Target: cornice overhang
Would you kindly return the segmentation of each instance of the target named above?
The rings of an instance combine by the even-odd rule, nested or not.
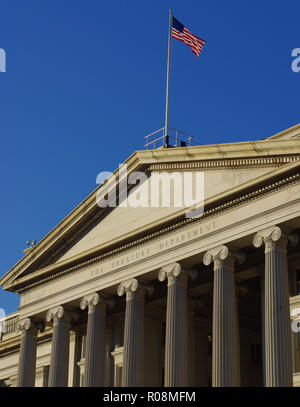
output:
[[[187,147],[137,151],[136,154],[138,155],[140,163],[149,164],[163,162],[177,162],[217,160],[226,159],[271,156],[299,154],[300,142],[299,138],[293,139],[276,139],[272,140],[268,139],[256,141],[229,143],[210,145],[204,145]]]
[[[282,131],[266,139],[267,140],[272,140],[272,141],[280,139],[284,140],[289,139],[293,139],[300,138],[300,124],[297,124],[293,126],[292,127]]]
[[[45,283],[53,279],[100,261],[105,258],[118,254],[127,249],[132,247],[165,235],[172,231],[180,228],[194,222],[200,222],[204,219],[226,211],[229,209],[278,190],[292,184],[300,182],[300,161],[296,161],[276,169],[268,173],[208,199],[205,202],[205,207],[203,216],[199,219],[187,219],[184,215],[186,210],[180,210],[171,218],[165,219],[164,223],[158,222],[150,225],[142,230],[137,230],[127,235],[84,252],[69,259],[48,266],[37,271],[6,284],[5,289],[19,293],[38,285]]]
[[[278,140],[270,141],[266,140],[201,146],[138,151],[133,154],[123,163],[127,165],[127,173],[129,174],[134,171],[148,171],[152,164],[176,163],[209,162],[217,164],[222,161],[232,160],[243,165],[242,160],[255,157],[263,162],[264,158],[276,158],[281,157],[281,165],[291,160],[300,158],[300,138],[291,140]],[[52,248],[67,246],[69,237],[78,234],[79,226],[83,224],[87,227],[93,224],[95,219],[105,215],[105,210],[101,211],[96,202],[97,193],[107,182],[97,188],[65,218],[7,273],[1,278],[0,283],[4,289],[13,291],[18,283],[16,280],[23,274],[30,271],[30,276],[21,277],[20,282],[24,277],[34,278],[38,273],[42,273],[46,270],[53,270],[65,263],[52,264],[46,267],[39,266],[44,258],[51,259],[56,251]],[[127,235],[118,240],[110,242],[110,247],[129,237]],[[115,169],[114,174],[118,183],[123,178],[119,178],[119,169]],[[173,222],[182,216],[180,211],[171,217]],[[82,253],[80,257],[88,256],[92,253]],[[172,220],[166,217],[164,225]],[[96,253],[101,248],[97,247],[92,251]],[[136,230],[133,234],[138,235],[141,231]],[[72,257],[69,262],[77,261]],[[159,225],[153,224],[152,228]]]

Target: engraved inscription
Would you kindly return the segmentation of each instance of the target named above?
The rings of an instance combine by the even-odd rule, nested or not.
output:
[[[65,287],[72,287],[75,282],[84,284],[86,281],[99,278],[99,277],[127,266],[133,264],[137,263],[152,256],[154,256],[175,247],[186,244],[188,242],[198,239],[215,230],[216,226],[215,222],[211,222],[190,228],[182,232],[175,233],[169,237],[149,244],[139,249],[128,251],[127,254],[120,255],[113,258],[102,261],[100,264],[76,271],[76,279],[73,278],[72,273],[70,275],[66,276]],[[21,306],[38,301],[44,297],[46,292],[45,292],[44,287],[22,294],[21,295]],[[55,279],[47,287],[47,294],[55,290]]]
[[[101,275],[103,270],[101,266],[97,266],[99,267],[96,267],[90,270],[90,277],[92,278],[100,275],[100,273]]]
[[[199,226],[194,228],[191,230],[182,233],[170,238],[164,240],[159,243],[159,249],[162,250],[168,249],[181,244],[185,242],[189,241],[209,232],[213,231],[216,226],[214,221],[203,226]]]
[[[113,261],[112,261],[111,265],[112,269],[115,269],[132,263],[141,259],[149,256],[150,254],[150,247],[146,247],[144,248],[136,251],[130,254],[117,259]]]

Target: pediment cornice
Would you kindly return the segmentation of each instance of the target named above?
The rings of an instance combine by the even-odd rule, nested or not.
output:
[[[267,140],[272,140],[270,141],[279,140],[292,140],[299,139],[300,137],[300,124],[298,124],[294,126],[276,134],[266,139]]]
[[[129,174],[133,171],[150,171],[177,168],[223,169],[259,166],[270,166],[270,175],[274,175],[274,167],[282,168],[293,164],[300,156],[300,139],[294,140],[276,140],[272,141],[266,140],[251,142],[233,143],[204,146],[137,151],[125,161]],[[54,269],[58,266],[50,263],[60,256],[72,242],[81,236],[104,217],[112,208],[100,209],[96,202],[96,196],[102,186],[99,186],[61,222],[47,235],[6,274],[1,278],[0,283],[4,289],[13,289],[16,285],[16,280],[27,277],[32,274],[32,278],[42,270]],[[170,219],[164,219],[164,223],[174,222],[182,216],[179,212]],[[114,173],[118,183],[121,179],[118,168]],[[112,242],[110,246],[119,245],[121,242]],[[154,228],[163,227],[162,225],[153,225]],[[221,195],[215,199],[222,199]],[[138,229],[135,234],[139,235]]]
[[[206,202],[203,216],[199,219],[188,219],[184,217],[183,211],[178,212],[177,217],[162,224],[159,228],[154,226],[152,230],[141,232],[113,242],[108,245],[100,246],[67,260],[46,267],[38,271],[14,281],[5,288],[20,293],[27,290],[56,278],[97,263],[111,256],[119,254],[124,251],[133,247],[137,247],[156,238],[165,237],[173,231],[184,227],[190,224],[205,221],[210,218],[234,208],[234,207],[248,203],[250,201],[275,192],[292,184],[300,182],[300,162],[297,161],[271,172],[273,176],[267,175],[262,176],[257,179],[248,182],[244,185],[234,188],[210,199]]]

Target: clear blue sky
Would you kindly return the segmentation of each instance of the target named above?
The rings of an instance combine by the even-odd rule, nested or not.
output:
[[[168,9],[172,8],[175,16],[195,34],[207,40],[207,44],[198,61],[188,46],[173,39],[170,105],[170,125],[192,134],[204,144],[244,141],[265,138],[300,122],[299,107],[300,75],[291,71],[292,49],[300,46],[299,24],[300,6],[299,0],[240,0],[178,1],[154,0],[150,1],[54,0],[50,1],[32,0],[2,0],[0,4],[0,48],[5,49],[7,56],[7,73],[0,73],[0,124],[1,146],[0,173],[3,197],[0,202],[1,225],[0,244],[0,275],[6,273],[22,256],[26,240],[39,240],[46,234],[96,187],[96,175],[101,171],[113,170],[136,150],[142,149],[145,135],[163,126],[164,118],[168,24]],[[18,296],[0,290],[0,305],[7,313],[15,311],[18,305]]]

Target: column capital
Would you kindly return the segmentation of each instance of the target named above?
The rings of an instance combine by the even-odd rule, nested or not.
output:
[[[126,280],[120,283],[118,287],[117,292],[118,296],[122,296],[125,292],[126,294],[126,299],[131,299],[135,296],[134,295],[138,294],[143,297],[146,293],[150,295],[154,292],[154,288],[152,285],[148,285],[140,284],[137,279],[133,278],[132,279]]]
[[[37,330],[36,324],[34,324],[32,320],[30,318],[26,318],[22,320],[19,320],[16,325],[16,330],[17,332],[24,331],[28,331],[31,329]]]
[[[171,263],[171,264],[164,266],[160,269],[158,273],[158,277],[159,281],[163,282],[166,278],[173,280],[178,277],[181,273],[182,267],[181,269],[181,265],[178,263]]]
[[[288,228],[276,226],[272,226],[259,231],[255,235],[253,239],[253,243],[254,247],[258,248],[265,244],[265,251],[268,251],[274,249],[277,242],[281,241],[281,248],[286,249],[287,244],[288,240],[294,247],[298,242],[298,236],[296,233],[292,233]]]
[[[253,239],[253,243],[254,247],[258,248],[260,247],[267,242],[276,242],[282,237],[282,233],[281,229],[277,226],[271,226],[271,227],[258,231],[255,235]]]
[[[237,260],[239,264],[243,263],[245,259],[245,255],[243,253],[235,251],[231,251],[228,247],[224,245],[219,245],[221,246],[218,246],[208,250],[204,255],[203,260],[204,265],[209,266],[213,261],[215,269],[217,267],[221,267],[225,260],[227,264],[228,265],[233,267],[236,259]]]
[[[62,306],[58,306],[50,309],[49,310],[46,315],[46,320],[47,322],[51,322],[53,319],[53,323],[56,324],[61,320],[63,320],[69,323],[71,322],[72,315]]]
[[[126,298],[131,298],[133,295],[137,290],[139,285],[137,279],[133,278],[128,280],[127,280],[120,283],[117,289],[117,292],[118,296],[122,296],[125,292],[126,294]]]
[[[44,330],[45,326],[43,322],[40,322],[28,317],[29,318],[25,318],[18,321],[16,325],[16,332],[20,332],[20,330],[23,334],[26,331],[30,331],[34,332],[41,331],[41,332]]]
[[[195,280],[197,276],[197,271],[193,269],[185,269],[178,263],[175,262],[164,266],[159,270],[158,275],[158,279],[161,283],[162,282],[167,278],[168,280],[168,284],[174,284],[178,277],[180,276],[180,280],[184,282],[186,282],[189,276],[192,280]]]
[[[159,270],[158,275],[158,280],[162,282],[167,278],[172,281],[176,279],[181,273],[181,271],[182,269],[180,264],[178,263],[171,263],[171,264],[164,266]]]
[[[107,299],[95,292],[95,293],[88,294],[83,297],[80,302],[80,308],[84,311],[87,307],[89,313],[94,312],[97,306],[101,308],[106,309],[107,304],[111,309],[114,306],[115,302],[113,299]]]

